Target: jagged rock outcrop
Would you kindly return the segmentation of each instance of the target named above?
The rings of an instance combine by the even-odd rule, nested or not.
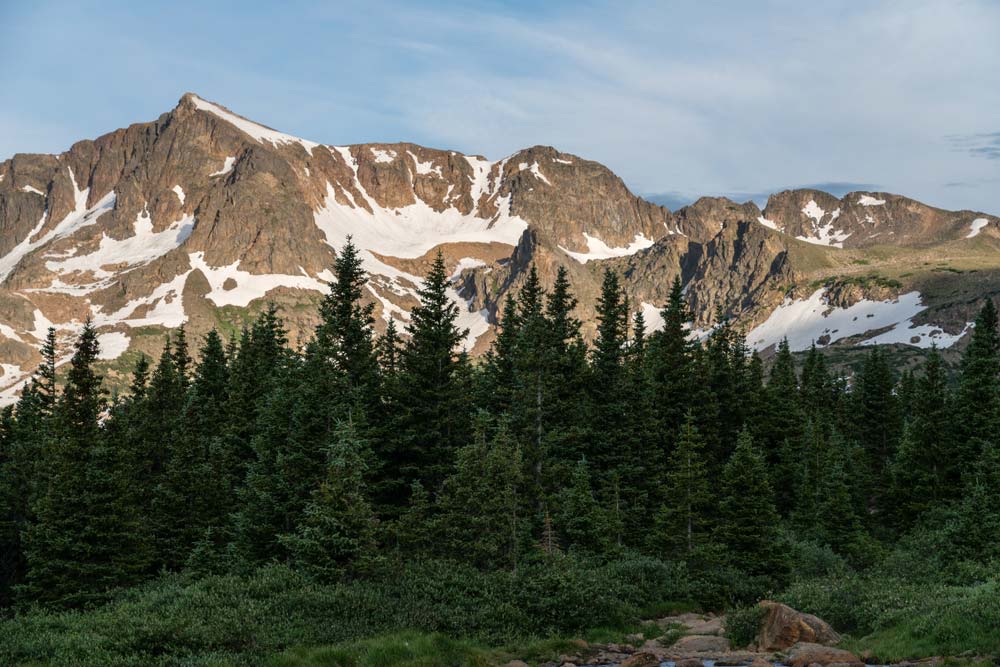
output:
[[[532,264],[548,288],[559,266],[567,267],[579,301],[585,337],[594,334],[594,307],[604,269],[620,270],[631,301],[654,328],[674,277],[682,278],[699,329],[710,326],[718,310],[750,327],[764,321],[788,300],[811,299],[813,286],[862,270],[849,251],[883,243],[922,248],[946,244],[954,257],[975,257],[978,275],[958,297],[927,271],[888,293],[860,284],[828,294],[828,308],[848,308],[859,300],[902,298],[916,286],[929,292],[933,310],[950,318],[938,337],[906,331],[899,337],[921,345],[963,332],[964,318],[978,294],[1000,292],[1000,278],[987,271],[1000,239],[998,219],[981,213],[942,211],[893,194],[853,193],[840,200],[814,190],[774,194],[763,213],[753,204],[706,197],[674,213],[633,195],[618,176],[598,163],[539,145],[497,160],[406,143],[329,146],[288,135],[249,120],[193,94],[185,94],[174,109],[158,118],[77,143],[60,155],[17,155],[0,163],[0,400],[9,401],[35,366],[47,326],[55,326],[65,346],[88,316],[97,324],[109,363],[130,350],[156,355],[165,332],[184,323],[194,337],[216,326],[230,336],[250,312],[273,300],[289,323],[291,340],[303,340],[315,323],[314,306],[326,286],[334,253],[350,235],[361,249],[371,280],[366,296],[374,303],[379,329],[392,318],[405,326],[421,277],[438,250],[453,273],[453,296],[462,306],[461,325],[471,330],[468,345],[473,354],[486,350],[506,294],[518,290]],[[929,315],[918,313],[913,321],[930,328]]]
[[[840,641],[840,635],[827,623],[816,616],[798,611],[786,605],[774,601],[764,600],[759,605],[764,612],[757,638],[758,649],[768,651],[783,650],[801,642],[816,645],[833,645]]]

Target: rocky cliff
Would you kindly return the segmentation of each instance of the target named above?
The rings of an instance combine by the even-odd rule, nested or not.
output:
[[[305,337],[315,322],[314,306],[327,284],[334,251],[350,236],[363,251],[380,329],[392,317],[405,326],[421,277],[437,250],[445,254],[473,353],[486,349],[505,293],[518,288],[532,263],[549,286],[559,265],[570,269],[587,334],[593,330],[593,305],[604,268],[620,270],[632,300],[654,326],[674,276],[683,280],[699,327],[707,327],[719,310],[745,324],[758,346],[772,345],[780,334],[865,343],[867,332],[901,344],[954,343],[964,331],[976,299],[995,290],[1000,220],[984,213],[944,211],[888,193],[852,193],[841,199],[810,189],[773,195],[765,208],[708,197],[673,213],[633,195],[618,177],[600,164],[538,145],[497,161],[409,144],[323,145],[275,131],[189,93],[160,118],[77,143],[60,155],[19,155],[0,163],[0,386],[9,401],[37,362],[40,342],[51,324],[67,345],[88,315],[99,326],[104,358],[124,367],[140,352],[155,355],[166,332],[183,324],[195,335],[217,326],[230,335],[267,301],[278,303],[295,339]],[[822,324],[858,306],[892,314],[865,330],[856,319],[832,332]]]

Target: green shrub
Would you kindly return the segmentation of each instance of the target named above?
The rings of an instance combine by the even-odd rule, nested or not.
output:
[[[484,572],[454,563],[429,562],[379,574],[370,579],[331,585],[318,584],[287,567],[270,566],[245,577],[167,575],[149,584],[120,593],[112,602],[88,611],[56,612],[32,609],[0,624],[0,663],[87,664],[252,664],[292,647],[334,644],[408,630],[466,638],[494,646],[526,639],[578,633],[589,627],[634,627],[640,609],[671,599],[683,599],[690,589],[683,568],[648,558],[628,555],[612,564],[572,557],[527,564],[515,571]]]
[[[730,610],[726,616],[725,633],[733,647],[744,647],[754,642],[761,625],[766,610],[757,605]]]

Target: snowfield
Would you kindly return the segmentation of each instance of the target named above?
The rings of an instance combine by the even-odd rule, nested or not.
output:
[[[636,235],[631,243],[625,247],[610,247],[601,239],[584,232],[583,234],[587,242],[588,251],[583,253],[571,251],[562,246],[558,246],[561,250],[578,262],[583,263],[590,261],[631,255],[654,244],[655,240],[647,238],[641,233]]]
[[[933,344],[943,348],[952,346],[963,334],[951,335],[932,325],[913,326],[912,318],[924,310],[919,292],[909,292],[892,301],[873,301],[864,299],[847,308],[831,307],[824,298],[826,288],[819,288],[807,299],[792,300],[788,299],[771,313],[767,320],[750,332],[747,337],[748,344],[755,349],[761,350],[779,343],[787,337],[791,351],[807,350],[814,342],[820,347],[819,338],[826,336],[830,338],[823,345],[885,327],[894,327],[888,331],[866,340],[861,344],[888,343],[903,343],[927,349]]]

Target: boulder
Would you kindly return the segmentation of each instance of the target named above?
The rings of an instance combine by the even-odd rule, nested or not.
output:
[[[703,663],[700,659],[694,658],[687,658],[676,661],[675,667],[704,667]]]
[[[791,667],[811,667],[815,665],[819,667],[864,667],[864,663],[854,654],[846,650],[807,642],[800,642],[790,648],[783,662]]]
[[[803,613],[781,603],[765,600],[759,604],[766,612],[762,621],[758,635],[758,645],[761,651],[783,650],[801,642],[826,645],[840,642],[840,636],[829,624],[813,615]]]
[[[699,635],[722,635],[722,619],[717,617],[704,620],[687,626],[687,630],[690,634]]]
[[[727,638],[714,635],[688,635],[677,640],[672,647],[673,652],[693,653],[710,652],[724,652],[729,650],[730,646]]]
[[[654,653],[644,651],[636,653],[620,663],[620,667],[659,667],[661,661]]]
[[[758,657],[753,660],[748,667],[773,667],[772,663],[762,658]]]

